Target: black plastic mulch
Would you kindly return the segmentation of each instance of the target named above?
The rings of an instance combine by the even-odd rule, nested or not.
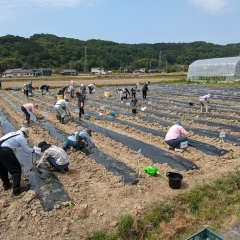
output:
[[[65,202],[71,200],[68,194],[65,190],[62,184],[59,180],[53,173],[46,169],[47,168],[42,167],[37,170],[33,168],[36,158],[36,157],[31,154],[27,154],[21,149],[15,152],[22,167],[24,174],[29,176],[30,189],[35,190],[40,200],[41,205],[44,211],[49,211],[53,210],[55,204],[59,202],[59,204],[64,201]],[[16,129],[11,123],[11,119],[1,108],[1,123],[4,134],[12,131],[16,131]]]
[[[83,151],[85,154],[94,159],[98,163],[103,165],[107,170],[111,172],[115,175],[121,177],[122,181],[126,184],[129,185],[133,185],[137,184],[139,180],[138,177],[138,173],[131,168],[129,167],[125,164],[96,149],[88,148],[84,148]],[[68,135],[57,128],[47,121],[38,121],[34,120],[35,124],[36,123],[49,132],[50,135],[58,139],[62,143],[67,139]],[[32,98],[32,102],[37,102],[41,107],[49,110],[50,111],[54,111],[56,110],[52,107],[46,105],[36,101]],[[8,102],[14,106],[17,110],[21,111],[20,108],[21,106],[11,100],[5,98]],[[72,132],[79,130],[77,129]]]
[[[219,138],[219,136],[220,132],[215,131],[211,130],[207,130],[203,129],[195,128],[191,126],[185,126],[186,130],[191,130],[195,133],[201,136],[205,136],[213,138]],[[142,114],[137,114],[137,117],[145,121],[153,122],[157,122],[161,125],[167,127],[173,126],[173,122],[177,120],[182,118],[174,115],[175,117],[174,121],[168,122],[157,118],[142,115],[145,113],[140,113]],[[131,114],[128,109],[128,111],[126,111],[126,107],[116,103],[112,102],[108,105],[116,106],[121,107],[119,108],[124,108],[124,110],[116,110],[116,108],[107,105],[105,108],[106,109],[110,111],[115,111],[116,113],[125,115],[129,114],[134,117],[134,114]],[[224,139],[225,142],[237,145],[240,145],[240,137],[234,135],[226,134],[226,136]],[[88,101],[88,105],[95,107],[100,107],[101,105],[95,102],[92,102]],[[98,117],[95,113],[88,111],[91,116],[95,116],[96,118]],[[106,104],[108,104],[107,100],[103,102]],[[205,144],[200,142],[202,147]],[[150,111],[146,110],[147,114]],[[200,151],[200,146],[198,148]],[[215,145],[214,148],[212,149],[215,149]]]
[[[111,138],[118,142],[120,142],[125,145],[126,145],[131,149],[137,152],[141,147],[142,153],[145,157],[146,157],[150,159],[155,163],[157,163],[161,164],[166,163],[171,167],[178,170],[182,171],[186,171],[194,169],[198,169],[198,166],[186,159],[177,155],[165,151],[155,147],[151,145],[131,138],[111,131],[100,127],[92,123],[84,121],[80,121],[75,119],[75,123],[76,122],[83,127],[89,127],[92,131],[101,133],[106,136]],[[33,101],[38,102],[39,105],[46,109],[46,108],[50,110],[51,111],[55,111],[54,107],[46,106],[46,104],[42,104],[37,101],[33,100]]]

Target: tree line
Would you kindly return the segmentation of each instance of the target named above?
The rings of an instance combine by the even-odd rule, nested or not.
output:
[[[52,68],[56,74],[62,69],[76,69],[79,73],[84,72],[90,72],[91,67],[99,67],[117,72],[123,71],[123,69],[127,69],[131,72],[136,69],[143,68],[147,71],[151,69],[157,69],[155,70],[165,69],[169,72],[187,70],[189,65],[196,60],[223,57],[228,57],[239,56],[240,50],[240,43],[235,44],[219,45],[202,41],[198,41],[189,43],[159,43],[149,44],[145,43],[139,44],[126,44],[94,39],[84,41],[70,38],[60,37],[50,34],[35,34],[28,38],[18,36],[8,35],[0,37],[0,73],[8,69],[17,68],[33,69],[36,68]]]

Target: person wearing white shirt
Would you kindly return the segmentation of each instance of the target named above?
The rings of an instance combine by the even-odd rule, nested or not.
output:
[[[200,96],[199,99],[201,106],[201,112],[203,112],[203,108],[205,107],[206,111],[207,114],[209,111],[209,99],[211,96],[211,94],[209,93],[203,96]]]
[[[91,84],[88,85],[89,93],[90,94],[92,94],[93,89],[96,87],[95,83]]]
[[[5,191],[9,189],[10,188],[12,184],[9,179],[8,174],[9,172],[12,176],[13,182],[13,195],[16,196],[20,195],[23,192],[29,190],[29,186],[21,187],[20,180],[21,182],[21,166],[16,156],[15,155],[15,151],[20,147],[22,147],[25,152],[28,153],[34,153],[34,149],[30,147],[29,147],[28,143],[26,139],[27,138],[29,134],[29,130],[26,128],[22,128],[16,132],[12,132],[7,134],[0,138],[0,177],[3,183],[3,187]]]
[[[68,114],[70,115],[70,109],[68,103],[68,99],[62,99],[58,100],[55,104],[54,107],[56,109],[57,115],[56,115],[59,120],[62,124],[64,123],[64,119],[67,113]]]

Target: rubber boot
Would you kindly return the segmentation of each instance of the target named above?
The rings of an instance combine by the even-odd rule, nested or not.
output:
[[[61,117],[61,123],[64,124],[64,117]]]
[[[59,121],[61,124],[61,117],[60,115],[58,119]]]
[[[79,113],[79,119],[83,118],[82,117],[82,115],[80,111]]]
[[[56,117],[59,121],[59,115],[56,115]]]

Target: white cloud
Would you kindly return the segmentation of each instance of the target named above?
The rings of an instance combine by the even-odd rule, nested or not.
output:
[[[216,14],[228,12],[232,9],[234,9],[235,0],[188,0],[191,4],[196,6],[196,7],[201,9],[205,12],[212,14]]]
[[[59,9],[62,8],[70,7],[74,7],[78,5],[83,4],[87,6],[91,6],[92,7],[105,0],[0,0],[0,7],[1,5],[0,12],[0,21],[3,21],[8,20],[14,18],[17,14],[21,14],[22,10],[18,11],[23,7],[29,7],[33,9],[39,8],[49,8],[54,7]]]

